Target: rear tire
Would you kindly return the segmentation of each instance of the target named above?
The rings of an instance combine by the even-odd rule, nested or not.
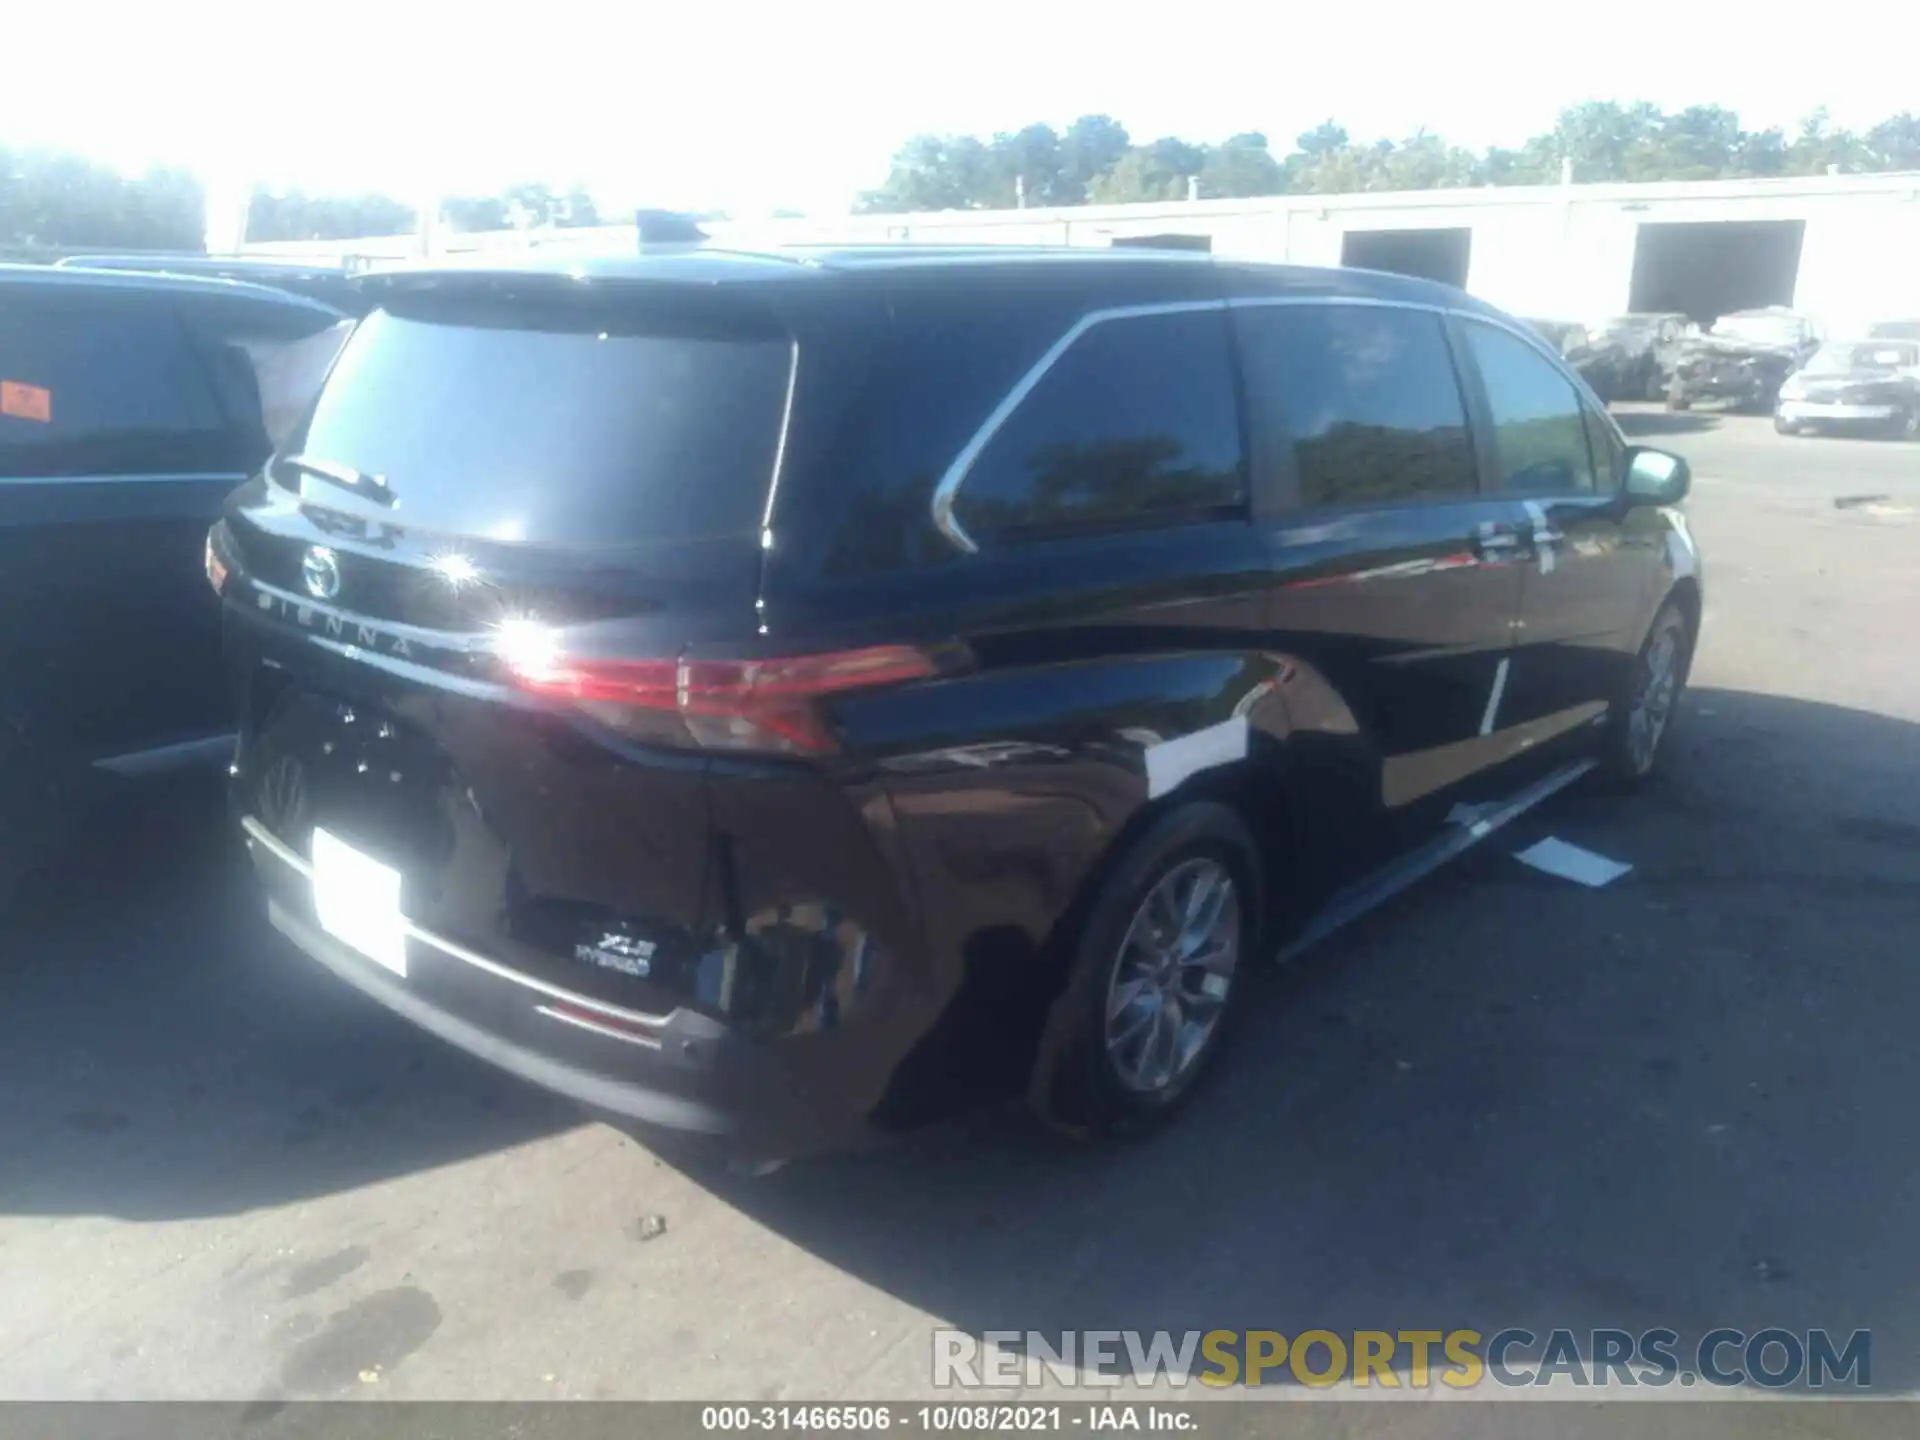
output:
[[[1661,607],[1632,666],[1621,699],[1614,705],[1601,747],[1602,773],[1617,788],[1635,789],[1653,776],[1685,688],[1697,638],[1683,605],[1671,597]]]
[[[1895,421],[1893,434],[1895,438],[1909,442],[1920,440],[1920,404],[1916,404]]]
[[[1073,1133],[1110,1139],[1149,1132],[1182,1110],[1215,1062],[1240,1012],[1263,927],[1258,844],[1235,812],[1216,802],[1195,801],[1168,812],[1152,823],[1098,885],[1074,940],[1069,977],[1036,1067],[1029,1097],[1043,1120]]]

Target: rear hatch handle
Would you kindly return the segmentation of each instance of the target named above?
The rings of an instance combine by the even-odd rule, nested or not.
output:
[[[302,454],[283,456],[279,463],[302,473],[330,482],[361,496],[387,506],[396,505],[397,498],[385,476],[363,472],[342,464]]]

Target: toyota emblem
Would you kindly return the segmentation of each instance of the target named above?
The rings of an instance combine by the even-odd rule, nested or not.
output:
[[[332,600],[338,595],[341,583],[340,571],[336,555],[330,548],[316,546],[307,548],[302,563],[302,576],[305,587],[309,594],[320,600]]]

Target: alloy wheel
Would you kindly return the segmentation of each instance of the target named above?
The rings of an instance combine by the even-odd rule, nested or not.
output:
[[[1125,933],[1107,994],[1105,1044],[1117,1077],[1126,1088],[1142,1093],[1164,1092],[1193,1072],[1219,1028],[1241,950],[1240,898],[1228,866],[1212,858],[1194,858],[1173,867],[1146,893]]]
[[[1679,684],[1681,642],[1678,624],[1665,625],[1653,638],[1641,662],[1635,696],[1628,715],[1627,755],[1634,772],[1642,775],[1651,770],[1662,737],[1670,719]]]

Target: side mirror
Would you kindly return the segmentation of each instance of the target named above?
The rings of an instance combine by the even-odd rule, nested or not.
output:
[[[1689,493],[1691,477],[1688,463],[1677,455],[1647,447],[1636,447],[1629,451],[1625,492],[1629,503],[1659,506],[1677,505]]]

